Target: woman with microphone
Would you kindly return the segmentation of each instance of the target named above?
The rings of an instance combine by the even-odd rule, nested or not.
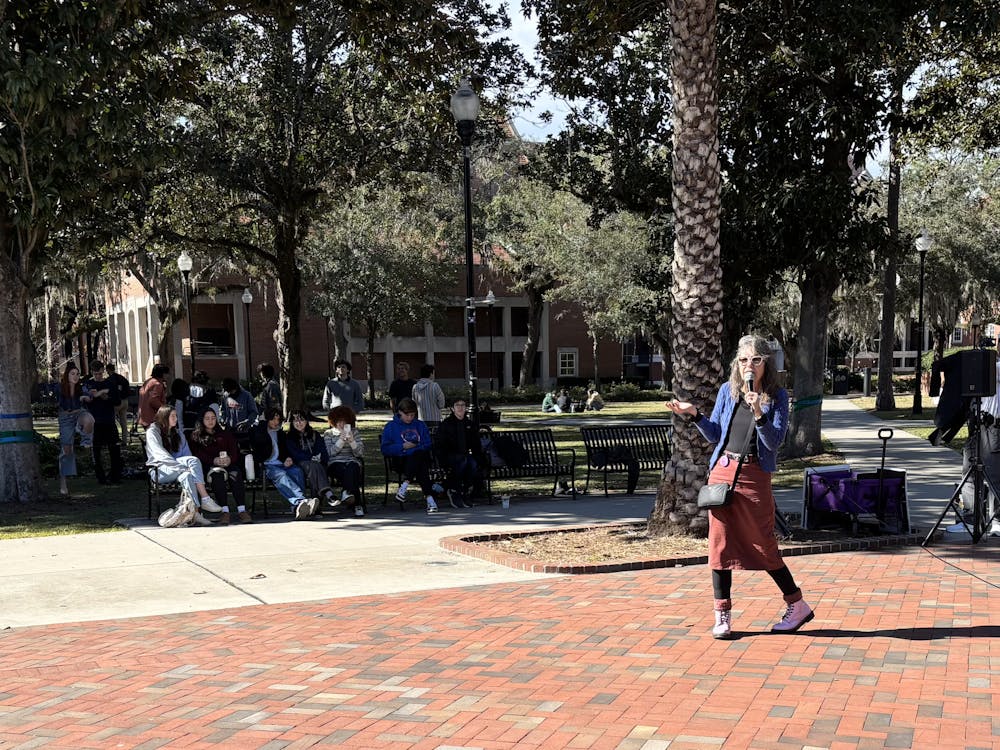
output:
[[[789,411],[788,392],[779,385],[777,370],[770,356],[772,351],[767,340],[758,336],[744,336],[739,340],[737,356],[732,360],[729,380],[719,389],[711,416],[706,416],[691,403],[672,400],[666,404],[673,413],[683,415],[693,422],[706,440],[716,445],[710,461],[708,483],[731,484],[745,444],[747,453],[738,477],[733,500],[728,506],[709,509],[709,557],[715,600],[715,623],[712,633],[717,640],[733,638],[731,588],[733,570],[766,570],[781,590],[785,604],[783,616],[772,628],[772,632],[794,632],[814,617],[791,573],[782,560],[774,533],[775,502],[771,486],[771,475],[776,469],[777,452],[786,434]]]

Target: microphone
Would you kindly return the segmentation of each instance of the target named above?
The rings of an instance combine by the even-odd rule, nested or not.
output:
[[[754,376],[752,371],[748,371],[744,373],[744,379],[747,387],[747,391],[749,392],[754,390]]]

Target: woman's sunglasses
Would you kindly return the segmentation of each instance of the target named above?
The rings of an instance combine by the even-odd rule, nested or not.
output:
[[[754,366],[759,366],[765,361],[765,357],[757,355],[749,358],[745,357],[741,357],[737,360],[740,365],[745,365],[750,362]]]

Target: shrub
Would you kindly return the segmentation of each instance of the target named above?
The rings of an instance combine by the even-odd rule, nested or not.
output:
[[[648,401],[647,395],[651,392],[645,391],[634,383],[617,383],[604,389],[604,399],[607,401]],[[663,398],[657,390],[655,401]]]

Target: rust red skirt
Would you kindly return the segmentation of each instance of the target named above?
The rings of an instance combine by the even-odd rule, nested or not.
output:
[[[708,565],[712,570],[776,570],[784,566],[774,532],[775,503],[771,485],[771,474],[762,470],[756,462],[746,462],[742,467],[733,502],[728,506],[709,510],[709,544]],[[709,483],[731,483],[737,464],[737,460],[730,460],[727,466],[722,466],[726,459],[722,458],[717,462],[708,479]]]

